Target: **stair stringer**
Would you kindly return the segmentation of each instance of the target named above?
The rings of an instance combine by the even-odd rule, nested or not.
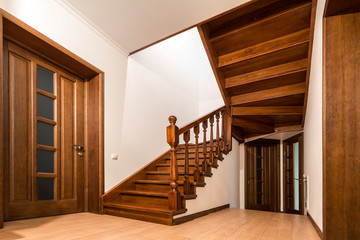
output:
[[[124,180],[120,183],[113,187],[104,194],[101,198],[101,202],[102,206],[101,208],[103,211],[103,204],[109,202],[116,202],[116,198],[118,197],[118,192],[122,190],[134,190],[135,186],[134,181],[139,180],[140,180],[146,177],[146,172],[148,171],[152,171],[156,170],[156,165],[160,163],[161,162],[165,161],[165,159],[169,157],[170,151],[168,150],[152,161],[136,172]]]

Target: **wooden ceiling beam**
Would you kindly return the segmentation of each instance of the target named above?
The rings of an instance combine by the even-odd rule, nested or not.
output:
[[[267,54],[295,46],[305,43],[309,41],[309,29],[305,29],[300,31],[284,36],[262,43],[252,46],[230,53],[219,56],[218,61],[218,67],[222,67],[249,59]]]
[[[271,106],[267,107],[232,107],[232,114],[233,116],[254,115],[302,115],[303,111],[303,106]]]
[[[295,73],[307,70],[307,64],[309,60],[305,59],[300,60],[264,69],[244,74],[231,77],[225,79],[225,87],[228,88],[239,86],[268,79],[274,78]]]
[[[247,120],[239,118],[233,117],[233,122],[231,123],[235,126],[236,126],[249,129],[257,130],[267,132],[272,132],[274,131],[274,127],[271,125]]]
[[[234,96],[231,97],[231,105],[236,105],[254,102],[271,99],[283,97],[288,96],[305,93],[306,87],[305,81],[304,83],[300,83],[281,87],[264,90],[240,95]]]

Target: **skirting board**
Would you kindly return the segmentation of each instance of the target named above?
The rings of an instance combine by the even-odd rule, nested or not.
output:
[[[307,215],[309,219],[316,231],[320,238],[321,239],[323,239],[323,233],[320,229],[319,227],[313,219],[309,213],[308,211],[307,214]]]
[[[225,209],[230,207],[230,204],[226,204],[215,208],[210,209],[196,213],[182,217],[176,218],[178,219],[173,219],[173,225],[177,225],[185,222],[190,221],[195,219],[209,214],[212,213]]]

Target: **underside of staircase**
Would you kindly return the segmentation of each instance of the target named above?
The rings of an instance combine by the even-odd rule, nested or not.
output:
[[[170,184],[170,151],[166,152],[123,182],[112,189],[102,197],[103,213],[108,214],[169,225],[173,225],[173,217],[186,212],[186,201],[196,199],[196,187],[205,187],[206,183],[205,179],[212,176],[211,168],[218,168],[218,160],[223,160],[222,154],[214,159],[213,163],[208,167],[206,171],[200,171],[200,179],[196,182],[194,181],[195,159],[195,145],[188,145],[188,152],[190,189],[189,194],[184,194],[185,160],[185,145],[181,144],[177,148],[176,154],[179,178],[177,182],[179,191],[181,195],[181,206],[179,210],[169,210],[168,194],[171,189]],[[203,147],[199,151],[199,162],[202,169],[202,164],[204,159],[203,154]],[[209,156],[210,153],[210,142],[208,142],[206,151]],[[198,144],[203,146],[203,142]]]

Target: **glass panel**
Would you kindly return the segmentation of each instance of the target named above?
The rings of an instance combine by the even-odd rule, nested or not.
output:
[[[256,149],[256,155],[258,156],[262,156],[262,147],[261,146],[257,146]]]
[[[300,185],[298,178],[299,180],[299,142],[295,142],[297,143],[294,143],[294,181],[294,208],[295,210],[299,210],[299,183]]]
[[[40,122],[38,122],[37,127],[37,132],[38,136],[37,137],[38,143],[39,145],[54,146],[54,126],[46,123]]]
[[[262,194],[257,194],[257,204],[260,204],[261,206],[262,202]]]
[[[54,120],[54,100],[41,94],[37,94],[37,115],[40,117],[42,117],[47,119]]]
[[[38,194],[38,200],[54,200],[54,179],[50,178],[38,178],[38,182],[37,187],[38,187],[37,192],[38,190],[37,196]]]
[[[37,88],[43,90],[52,94],[54,94],[54,73],[38,65],[37,68]]]
[[[54,173],[54,152],[42,150],[37,150],[37,170],[38,172],[49,173]]]
[[[257,182],[257,193],[262,193],[262,182]]]
[[[256,161],[256,168],[262,168],[262,158],[257,158]]]
[[[261,181],[262,179],[262,170],[258,170],[256,171],[257,179],[257,180]]]

